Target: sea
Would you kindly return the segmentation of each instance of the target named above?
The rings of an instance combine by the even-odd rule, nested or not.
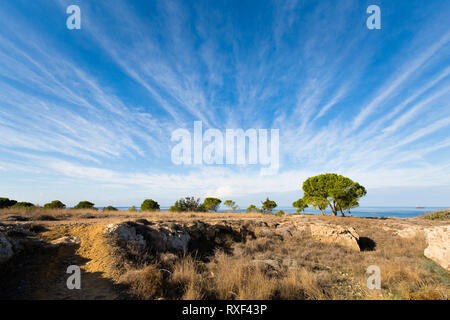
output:
[[[450,207],[427,207],[423,208],[409,207],[379,207],[359,207],[351,210],[352,216],[363,217],[390,217],[409,218],[418,216],[426,214],[431,212],[446,209]],[[296,208],[292,207],[287,207],[281,206],[274,209],[273,212],[275,212],[279,210],[283,210],[286,214],[291,214],[296,212]],[[304,209],[306,214],[320,214],[320,210],[315,210],[311,208]],[[129,207],[116,207],[120,210],[128,210]],[[166,211],[170,208],[161,206],[161,211]],[[235,212],[245,212],[245,209],[239,209]],[[230,210],[220,209],[219,212],[226,212]],[[327,214],[331,214],[331,212],[328,208],[326,211]],[[139,211],[139,206],[135,208]]]

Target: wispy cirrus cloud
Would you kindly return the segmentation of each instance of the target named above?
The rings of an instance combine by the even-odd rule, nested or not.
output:
[[[428,15],[415,17],[417,32],[412,32],[409,17],[383,15],[383,29],[371,32],[365,26],[365,5],[355,0],[341,1],[337,7],[330,1],[311,3],[300,1],[263,1],[257,6],[203,2],[170,1],[130,2],[126,1],[96,2],[82,1],[83,30],[71,32],[58,24],[71,1],[59,0],[54,2],[37,1],[35,6],[42,6],[42,13],[62,14],[60,18],[42,22],[41,29],[35,28],[35,21],[20,15],[25,3],[8,4],[9,14],[0,13],[0,164],[4,172],[18,174],[29,168],[37,180],[57,176],[63,181],[91,181],[106,188],[125,186],[129,193],[146,190],[160,196],[187,194],[233,196],[300,190],[301,179],[322,172],[337,172],[348,175],[373,188],[404,186],[435,186],[450,185],[448,156],[450,127],[449,82],[450,33],[446,32],[442,11],[449,10],[442,4],[426,4]],[[191,128],[195,120],[201,120],[206,128],[280,128],[282,165],[279,176],[260,177],[255,167],[176,167],[170,161],[170,133],[177,128]],[[404,4],[390,3],[386,12],[402,11]],[[61,28],[54,31],[54,22]]]

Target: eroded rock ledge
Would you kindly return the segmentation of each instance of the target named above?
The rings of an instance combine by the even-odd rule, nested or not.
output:
[[[131,246],[139,250],[147,249],[158,252],[176,252],[194,250],[207,253],[218,247],[226,249],[231,247],[232,242],[242,241],[262,237],[277,237],[281,239],[298,236],[306,233],[311,235],[313,239],[326,243],[332,243],[346,247],[356,251],[360,251],[359,236],[352,227],[346,227],[319,222],[292,222],[280,224],[254,220],[229,222],[223,221],[214,224],[210,224],[200,221],[185,224],[165,223],[153,223],[141,218],[140,220],[117,223],[108,225],[104,230],[105,235],[115,240],[120,247]]]
[[[438,227],[428,228],[424,230],[426,235],[428,246],[424,251],[424,255],[429,258],[433,260],[439,264],[445,269],[450,270],[450,226],[436,226]]]

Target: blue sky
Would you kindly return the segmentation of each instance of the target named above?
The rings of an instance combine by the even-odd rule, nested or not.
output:
[[[372,1],[349,0],[323,1],[301,0],[269,1],[232,0],[224,1],[89,1],[15,0],[2,3],[0,14],[0,196],[42,204],[58,198],[70,206],[81,200],[90,200],[99,205],[139,205],[144,198],[152,198],[167,206],[182,196],[233,198],[243,207],[269,196],[282,205],[289,205],[301,195],[301,184],[307,177],[326,172],[341,173],[366,186],[368,193],[361,205],[414,206],[450,206],[450,31],[449,27],[450,1]],[[263,128],[280,130],[280,169],[277,175],[261,176],[257,165],[177,166],[171,162],[171,132],[182,127],[192,131],[194,121],[202,121],[205,128]],[[82,30],[68,30],[66,9],[71,3],[81,7]],[[371,3],[381,7],[381,30],[368,30],[366,9]]]

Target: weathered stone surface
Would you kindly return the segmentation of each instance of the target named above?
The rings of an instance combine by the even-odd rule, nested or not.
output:
[[[81,239],[77,237],[65,236],[67,237],[64,237],[51,241],[52,244],[59,245],[77,245],[81,243]]]
[[[146,243],[142,235],[136,233],[136,229],[132,226],[126,223],[120,223],[116,224],[110,224],[105,228],[104,233],[109,236],[116,237],[120,241],[121,245],[125,245],[129,244],[133,246],[138,249],[142,250],[146,248]]]
[[[444,268],[448,270],[450,269],[450,226],[440,226],[436,227],[430,228],[424,230],[427,238],[428,246],[424,251],[424,255],[430,259],[431,259],[439,264]]]
[[[279,235],[277,234],[271,229],[267,227],[261,227],[263,228],[256,229],[255,232],[256,237],[267,237],[271,238],[274,237],[278,237]]]
[[[104,231],[108,236],[112,236],[117,238],[122,246],[127,245],[133,246],[139,250],[143,250],[147,248],[160,252],[169,251],[186,251],[187,249],[190,238],[189,234],[166,225],[158,225],[154,227],[128,222],[116,224],[111,224],[106,227]]]
[[[333,243],[347,247],[356,251],[361,251],[358,243],[360,237],[352,227],[343,227],[338,225],[322,224],[310,224],[311,236],[315,239],[322,242],[329,243]]]
[[[290,224],[283,224],[277,227],[276,231],[275,232],[283,237],[283,238],[296,237],[302,236],[305,232],[309,232],[309,227],[303,224],[297,224],[297,225],[289,223]]]
[[[10,259],[13,255],[14,254],[13,250],[12,245],[4,235],[0,233],[0,263],[3,263]]]

